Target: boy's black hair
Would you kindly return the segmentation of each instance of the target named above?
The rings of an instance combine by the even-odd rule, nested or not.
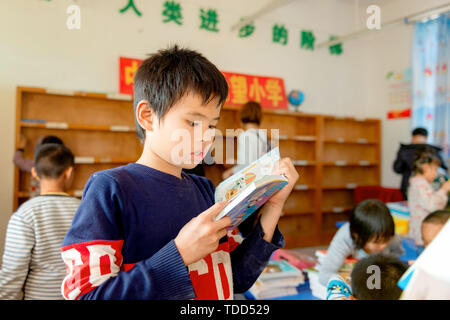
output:
[[[426,216],[422,223],[427,223],[440,224],[444,225],[450,218],[450,211],[444,210],[439,210],[435,211]]]
[[[59,178],[68,167],[74,167],[74,156],[70,149],[63,144],[51,143],[46,143],[40,145],[37,149],[34,156],[34,166],[37,174],[39,178],[48,178],[55,179]]]
[[[402,275],[405,273],[408,267],[396,257],[389,255],[378,253],[379,254],[374,254],[362,259],[355,264],[351,274],[351,280],[352,294],[356,299],[363,300],[398,300],[402,292],[401,288],[397,284]]]
[[[59,138],[55,136],[46,136],[42,139],[41,144],[52,143],[59,144],[63,144],[63,141]]]
[[[375,199],[367,199],[358,204],[353,211],[349,221],[350,223],[350,230],[351,236],[357,247],[361,249],[365,246],[368,241],[382,239],[388,240],[395,235],[395,227],[393,219],[387,206],[382,201]]]
[[[428,137],[428,133],[427,129],[420,127],[416,128],[412,131],[412,136],[418,135],[426,137]]]
[[[441,160],[436,150],[430,147],[422,147],[417,149],[415,154],[414,157],[412,167],[412,173],[415,174],[423,174],[422,165],[427,164],[435,163],[436,165],[441,166]]]
[[[153,109],[160,120],[173,105],[181,99],[185,93],[192,92],[202,97],[204,105],[208,103],[215,98],[218,98],[218,106],[221,106],[227,98],[228,94],[228,86],[225,78],[221,72],[212,63],[199,53],[195,51],[187,49],[182,49],[175,45],[169,49],[161,50],[151,56],[142,62],[136,73],[134,80],[134,108],[137,130],[137,134],[142,142],[145,138],[145,130],[141,128],[136,119],[136,110],[138,103],[142,100],[148,101],[149,107]]]

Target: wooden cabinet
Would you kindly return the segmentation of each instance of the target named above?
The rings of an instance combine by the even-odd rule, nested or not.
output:
[[[70,91],[59,91],[36,88],[18,87],[16,104],[16,148],[22,134],[27,140],[27,145],[24,156],[32,160],[35,147],[39,138],[49,135],[54,135],[62,139],[75,155],[75,162],[74,179],[70,193],[80,198],[85,184],[92,173],[136,161],[141,151],[141,146],[136,134],[133,112],[133,108],[130,96],[112,96],[105,94]],[[15,167],[14,178],[14,210],[22,203],[29,198],[30,186],[30,173],[24,172]]]
[[[277,135],[281,156],[291,158],[300,177],[284,208],[279,227],[285,237],[287,248],[328,244],[336,230],[335,222],[347,219],[353,206],[353,189],[359,185],[380,185],[380,121],[376,119],[362,119],[274,110],[263,110],[262,128],[267,129],[270,137]],[[92,173],[136,161],[143,150],[136,135],[131,96],[69,91],[57,91],[38,88],[17,87],[16,127],[16,148],[21,134],[26,136],[28,143],[24,157],[32,158],[35,144],[40,136],[57,135],[74,152],[76,165],[74,180],[71,193],[80,197],[85,184]],[[236,136],[239,125],[239,107],[225,106],[222,111],[213,152],[217,164],[205,167],[205,173],[216,185],[222,180],[221,173],[236,161],[237,141]],[[15,168],[14,197],[14,209],[29,198],[30,174]]]

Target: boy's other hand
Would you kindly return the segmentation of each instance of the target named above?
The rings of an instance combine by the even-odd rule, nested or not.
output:
[[[281,174],[285,175],[288,180],[288,184],[286,185],[272,197],[266,202],[272,206],[277,206],[281,208],[284,204],[299,178],[299,175],[292,162],[290,158],[284,158],[276,162],[273,171],[272,169],[272,174],[276,175],[277,174]]]
[[[226,227],[232,224],[231,217],[224,217],[214,222],[214,218],[226,207],[227,202],[218,202],[188,222],[180,231],[174,241],[177,248],[186,266],[187,266],[197,261],[216,250],[219,244],[219,240],[227,234]]]
[[[233,168],[230,168],[226,170],[222,173],[222,177],[224,180],[228,178],[233,175]]]

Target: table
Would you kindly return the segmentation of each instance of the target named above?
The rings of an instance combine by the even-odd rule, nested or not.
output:
[[[305,281],[305,282],[297,287],[298,293],[295,295],[286,296],[282,296],[274,298],[266,299],[261,300],[322,300],[314,296],[313,296],[309,285],[309,281]],[[418,248],[415,244],[413,239],[405,238],[401,238],[402,245],[406,252],[400,257],[400,260],[406,263],[411,260],[416,260],[418,256]],[[248,291],[244,293],[245,298],[249,300],[256,300]]]

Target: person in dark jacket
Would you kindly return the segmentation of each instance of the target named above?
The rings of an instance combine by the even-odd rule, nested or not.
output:
[[[409,185],[409,179],[411,175],[412,169],[413,160],[416,153],[423,149],[431,149],[435,151],[441,161],[441,166],[446,172],[448,169],[446,163],[442,158],[440,154],[442,148],[436,146],[430,145],[426,143],[428,135],[428,131],[424,128],[417,128],[412,131],[412,139],[410,144],[401,144],[400,148],[397,154],[397,157],[393,165],[393,168],[395,172],[402,175],[401,190],[405,199],[407,199],[407,189]]]

